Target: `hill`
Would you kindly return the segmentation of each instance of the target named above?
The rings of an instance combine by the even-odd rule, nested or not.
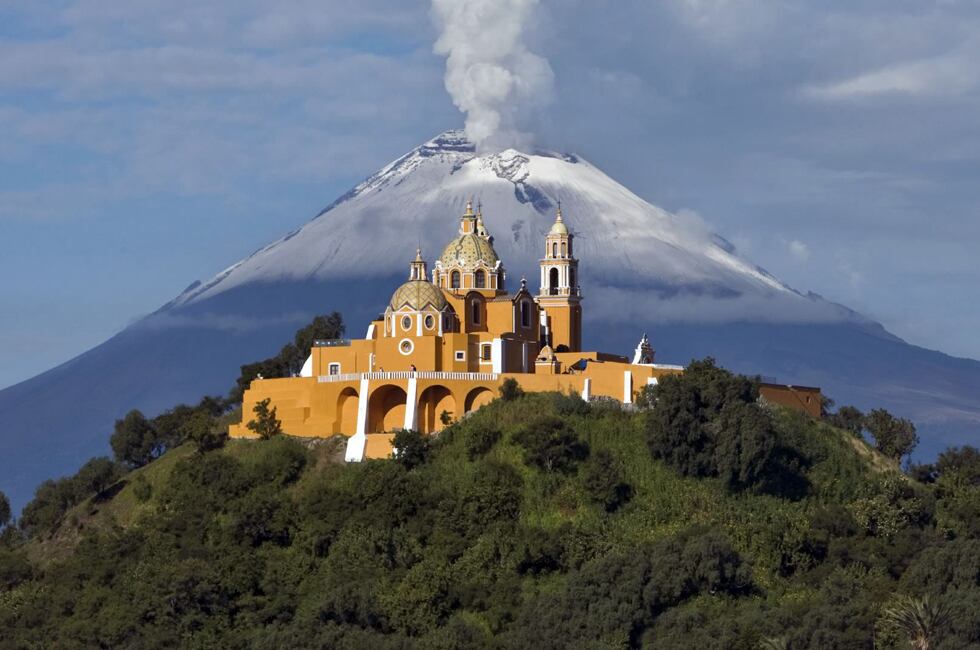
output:
[[[0,412],[6,425],[0,437],[0,486],[19,509],[44,477],[72,472],[84,459],[103,452],[113,421],[133,407],[153,415],[175,404],[225,390],[245,361],[274,352],[296,328],[328,305],[343,312],[359,333],[382,310],[393,289],[403,281],[404,269],[418,241],[429,258],[437,254],[453,234],[466,198],[477,197],[514,289],[523,275],[534,291],[541,243],[559,199],[576,237],[584,299],[584,343],[588,347],[627,355],[646,331],[664,363],[680,363],[710,355],[735,371],[772,376],[783,382],[819,386],[835,399],[862,407],[881,406],[916,421],[924,435],[920,453],[929,458],[947,446],[973,440],[980,425],[980,363],[911,346],[854,311],[790,287],[737,253],[734,247],[689,215],[669,213],[634,194],[579,155],[545,151],[508,151],[479,156],[459,132],[448,131],[394,161],[324,209],[313,221],[203,282],[196,282],[173,300],[99,346],[42,375],[0,391]]]
[[[585,403],[576,396],[510,392],[431,439],[403,431],[396,460],[340,463],[337,440],[308,444],[283,436],[264,441],[232,441],[210,452],[183,445],[127,475],[97,502],[87,499],[54,526],[21,543],[9,538],[0,558],[0,644],[4,647],[371,648],[831,648],[908,647],[909,628],[888,622],[910,606],[932,614],[926,633],[934,648],[976,647],[980,640],[980,545],[975,514],[980,505],[980,466],[974,449],[949,452],[938,467],[917,470],[925,484],[912,479],[854,435],[798,413],[756,403],[752,383],[704,365],[654,390],[652,410],[625,410],[616,402]]]

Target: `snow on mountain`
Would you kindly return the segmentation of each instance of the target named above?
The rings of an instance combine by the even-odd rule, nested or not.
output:
[[[332,204],[304,227],[265,247],[206,282],[192,285],[170,303],[98,346],[45,373],[0,392],[0,488],[21,508],[42,480],[73,472],[90,457],[107,453],[113,421],[135,407],[150,415],[206,394],[226,394],[242,364],[271,356],[316,314],[339,310],[354,337],[382,310],[392,290],[403,280],[417,243],[432,261],[454,234],[467,197],[482,202],[486,222],[514,289],[523,275],[535,291],[544,233],[552,223],[557,200],[561,200],[566,221],[575,233],[584,299],[584,344],[590,348],[629,354],[642,332],[648,332],[662,362],[679,363],[710,355],[735,371],[779,377],[780,381],[820,386],[836,400],[866,408],[882,406],[921,425],[923,458],[932,457],[947,444],[975,443],[980,424],[980,363],[909,345],[858,314],[816,296],[795,291],[736,254],[733,247],[691,217],[667,212],[651,205],[578,156],[545,152],[523,153],[511,150],[480,157],[460,133],[450,130],[391,163]]]
[[[715,320],[751,317],[791,321],[836,321],[855,317],[852,313],[812,296],[801,295],[734,253],[733,248],[690,216],[672,214],[645,201],[581,157],[550,152],[523,153],[513,150],[479,156],[460,131],[448,131],[391,163],[335,202],[309,223],[180,296],[173,306],[187,305],[252,282],[379,276],[402,273],[417,241],[431,260],[454,234],[457,219],[469,197],[481,203],[486,223],[513,285],[524,274],[533,288],[544,235],[551,225],[558,200],[577,237],[577,255],[581,261],[583,290],[596,310],[613,310],[623,319],[634,317],[635,290],[647,292],[660,301],[659,319],[686,320],[692,318]]]

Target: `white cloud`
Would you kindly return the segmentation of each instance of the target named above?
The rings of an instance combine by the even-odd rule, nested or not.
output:
[[[810,256],[810,251],[808,246],[802,241],[794,239],[788,242],[787,247],[792,256],[797,260],[801,262],[806,262]]]
[[[976,65],[976,53],[932,58],[892,65],[836,82],[804,86],[802,93],[804,97],[829,101],[855,99],[892,94],[919,96],[956,96],[975,90],[980,82],[980,72]]]

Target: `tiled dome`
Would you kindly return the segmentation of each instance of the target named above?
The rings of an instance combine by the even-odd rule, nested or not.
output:
[[[439,312],[445,310],[449,305],[441,289],[430,282],[423,280],[410,280],[400,286],[393,294],[390,303],[391,309],[396,311],[405,307],[415,311],[422,311],[429,307]]]

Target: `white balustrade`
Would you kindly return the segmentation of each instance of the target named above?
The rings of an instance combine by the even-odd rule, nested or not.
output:
[[[499,373],[448,372],[426,371],[387,371],[383,372],[351,373],[333,375],[317,376],[318,383],[349,382],[364,380],[406,380],[412,378],[427,380],[490,381],[496,381],[499,377]]]

